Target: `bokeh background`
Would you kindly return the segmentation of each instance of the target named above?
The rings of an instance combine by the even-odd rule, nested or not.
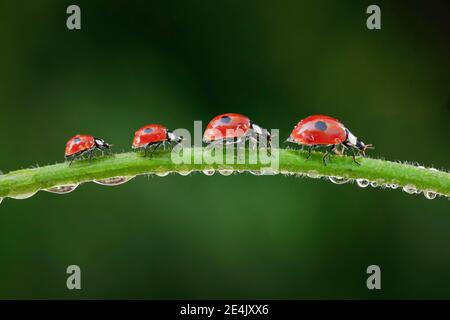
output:
[[[134,130],[150,122],[161,122],[172,128],[193,128],[193,120],[207,121],[221,112],[241,112],[263,126],[278,129],[285,138],[298,120],[310,114],[323,113],[338,117],[359,137],[377,147],[370,155],[387,159],[415,161],[423,165],[449,169],[449,6],[443,1],[193,1],[23,1],[1,0],[0,11],[0,168],[3,172],[62,161],[65,141],[76,133],[91,133],[115,144],[115,152],[128,151]],[[63,196],[42,192],[27,200],[6,199],[0,206],[0,298],[146,298],[248,298],[261,299],[338,298],[450,298],[450,208],[448,199],[427,200],[423,195],[331,183],[320,180],[265,176],[237,175],[230,177],[198,175],[140,178],[114,189],[85,183],[74,192]],[[382,31],[371,31],[366,28],[366,7],[376,2],[382,9]],[[382,291],[366,290],[366,267],[372,263],[382,267]],[[82,291],[66,290],[66,267],[74,263],[82,268]],[[82,31],[66,30],[67,6],[74,3],[82,8]]]

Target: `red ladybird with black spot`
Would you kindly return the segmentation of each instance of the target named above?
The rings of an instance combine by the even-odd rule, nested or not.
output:
[[[206,143],[238,142],[249,139],[252,135],[259,136],[265,135],[267,140],[267,144],[270,148],[271,140],[271,136],[268,130],[264,129],[253,122],[246,116],[235,113],[227,113],[216,116],[212,119],[207,126],[204,133],[203,140]]]
[[[157,124],[150,124],[143,127],[136,131],[133,139],[132,146],[133,149],[144,149],[146,154],[149,148],[153,146],[154,147],[151,154],[158,148],[162,145],[167,142],[177,144],[183,141],[183,137],[175,135],[172,131],[168,130],[165,126]]]
[[[338,120],[332,117],[324,115],[312,115],[300,121],[294,128],[287,141],[308,146],[308,158],[310,157],[312,148],[319,146],[330,146],[323,158],[324,165],[326,163],[326,159],[335,149],[339,145],[340,145],[351,150],[355,162],[359,164],[355,158],[355,154],[353,150],[356,149],[358,153],[364,156],[365,154],[365,150],[373,146],[369,144],[365,144],[355,136]]]
[[[79,157],[85,153],[89,153],[89,158],[91,159],[93,155],[94,150],[97,149],[102,151],[111,149],[112,145],[107,143],[102,139],[94,137],[89,135],[84,135],[78,134],[73,137],[66,142],[65,154],[65,158],[71,160],[69,166],[74,159]]]

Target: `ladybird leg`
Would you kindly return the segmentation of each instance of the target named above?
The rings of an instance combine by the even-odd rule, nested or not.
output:
[[[154,147],[155,144],[151,143],[149,143],[145,146],[144,151],[144,156],[147,157],[148,153],[149,150],[153,147]],[[151,154],[153,153],[152,151]]]
[[[263,147],[266,148],[267,152],[267,153],[270,157],[272,155],[271,152],[271,142],[270,140],[266,140]]]
[[[217,147],[222,144],[223,144],[223,140],[213,140],[215,141],[208,142],[205,148],[206,152],[207,151],[211,150]]]
[[[312,149],[314,147],[310,146],[308,148],[308,154],[306,159],[308,160],[310,158]]]
[[[149,142],[144,148],[144,155],[146,158],[148,150],[151,145]]]
[[[89,161],[91,161],[93,157],[93,151],[95,150],[91,149],[89,152]]]
[[[360,163],[356,161],[356,156],[354,151],[353,148],[351,148],[352,156],[354,162],[358,165],[360,165]]]
[[[154,148],[153,148],[151,153],[150,156],[151,157],[152,157],[154,152],[161,146],[162,142],[159,142],[155,144]]]
[[[144,155],[146,156],[148,155],[148,151],[150,151],[151,149],[150,156],[151,158],[153,154],[157,147],[159,143],[148,143],[144,149]]]
[[[266,139],[267,143],[266,146],[268,149],[270,153],[269,153],[271,156],[272,144],[272,137],[269,135],[267,135]]]
[[[261,136],[258,136],[259,144],[260,144],[263,146],[261,147],[266,149],[269,156],[271,156],[271,141],[267,137],[265,141],[263,140],[261,140]]]
[[[331,148],[329,148],[325,154],[322,159],[324,165],[326,166],[327,164],[326,160],[328,156],[329,157],[330,156],[334,149],[335,149],[336,145],[332,145]]]
[[[249,149],[253,150],[257,149],[258,142],[257,138],[254,137],[250,135],[250,136],[244,138],[249,142]]]
[[[335,150],[334,148],[334,153],[338,155],[343,155],[343,154],[345,150],[345,146],[342,144],[338,145],[337,144]],[[340,147],[342,148],[339,148]]]

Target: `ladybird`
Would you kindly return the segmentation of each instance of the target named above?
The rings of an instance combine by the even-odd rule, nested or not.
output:
[[[246,116],[235,113],[227,113],[216,116],[212,119],[207,126],[204,133],[203,140],[204,142],[209,144],[214,143],[235,143],[247,140],[254,137],[255,134],[258,137],[264,135],[267,137],[267,146],[271,146],[271,136],[268,130],[264,129],[253,122]]]
[[[323,157],[323,162],[326,166],[326,160],[329,155],[330,157],[331,152],[336,151],[336,146],[342,146],[344,151],[347,148],[351,150],[354,162],[359,165],[360,164],[356,161],[354,149],[356,149],[360,155],[365,156],[365,150],[369,148],[373,148],[371,144],[366,144],[360,140],[354,135],[338,120],[332,117],[324,115],[312,115],[300,121],[294,128],[287,141],[301,145],[308,146],[308,154],[307,159],[310,157],[312,148],[319,146],[331,146],[329,148]]]
[[[93,151],[96,149],[103,151],[108,150],[113,146],[107,143],[102,139],[98,138],[88,135],[82,135],[78,134],[73,137],[66,143],[65,154],[65,158],[70,160],[69,166],[71,165],[73,160],[79,157],[83,154],[89,152],[89,159],[91,159],[93,155]]]
[[[157,124],[150,124],[143,127],[136,131],[133,139],[132,146],[133,149],[144,149],[146,155],[148,149],[154,145],[151,155],[152,155],[154,151],[162,145],[167,142],[177,144],[183,141],[183,137],[175,135],[172,131],[168,130],[165,126]]]

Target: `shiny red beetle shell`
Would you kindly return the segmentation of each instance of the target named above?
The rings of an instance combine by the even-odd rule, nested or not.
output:
[[[205,130],[203,138],[205,142],[209,142],[222,139],[229,138],[238,138],[246,135],[251,127],[251,122],[249,118],[243,115],[235,113],[227,113],[225,114],[219,115],[212,119],[209,123]]]
[[[336,119],[325,115],[312,115],[300,121],[293,130],[289,138],[290,141],[305,145],[333,145],[342,143],[346,141],[347,137],[346,127]]]
[[[150,143],[166,141],[167,139],[167,128],[161,125],[155,124],[150,124],[143,127],[136,131],[132,144],[132,148],[140,148],[145,147]]]
[[[94,137],[89,135],[82,135],[78,134],[71,138],[66,144],[65,152],[65,156],[67,157],[84,152],[88,151],[95,147],[95,144]]]

